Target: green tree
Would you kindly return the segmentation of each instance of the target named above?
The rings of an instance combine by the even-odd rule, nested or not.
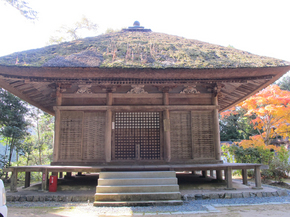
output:
[[[1,0],[5,2],[6,2],[16,9],[26,18],[30,20],[34,20],[37,19],[37,12],[30,7],[28,1],[18,0]]]
[[[46,113],[44,113],[40,110],[36,108],[36,113],[35,117],[36,123],[35,146],[38,152],[38,160],[37,164],[42,165],[43,163],[43,157],[49,157],[47,156],[43,156],[43,152],[47,150],[52,150],[53,142],[53,134],[54,124],[54,120],[52,116]]]
[[[26,103],[21,100],[17,97],[7,91],[0,89],[0,124],[1,128],[0,130],[0,134],[8,147],[9,150],[7,166],[11,166],[11,161],[12,155],[15,150],[19,150],[22,142],[28,134],[27,130],[30,123],[25,119],[25,115],[29,112],[26,106]]]
[[[221,113],[220,118],[220,135],[221,141],[239,141],[245,139],[249,139],[249,137],[258,133],[254,128],[253,124],[251,123],[252,117],[245,116],[246,112],[245,110],[239,107],[235,107],[234,109],[231,109]]]
[[[49,40],[49,44],[58,44],[67,41],[75,40],[81,38],[81,31],[85,30],[93,32],[97,32],[98,28],[98,25],[94,23],[84,16],[83,16],[81,20],[75,23],[74,24],[73,26],[69,26],[65,25],[61,26],[60,29],[56,30],[56,34],[55,36],[51,36]]]

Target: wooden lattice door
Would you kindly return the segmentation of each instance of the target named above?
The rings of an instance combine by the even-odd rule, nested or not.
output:
[[[160,133],[161,125],[161,112],[116,112],[113,117],[114,122],[112,155],[113,159],[120,160],[157,160],[161,159],[161,131]]]

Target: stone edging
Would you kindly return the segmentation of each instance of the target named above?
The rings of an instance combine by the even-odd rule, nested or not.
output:
[[[62,195],[7,195],[7,199],[6,197],[7,202],[42,202],[46,201],[63,202],[86,202],[88,201],[93,202],[94,200],[94,195],[76,195],[72,196]],[[278,191],[270,192],[253,192],[231,193],[227,193],[195,194],[188,194],[182,195],[182,200],[186,201],[189,200],[215,199],[225,199],[240,198],[259,197],[263,197],[284,196],[288,196],[288,194],[287,190],[276,190]]]
[[[72,196],[62,195],[7,195],[6,200],[8,202],[42,202],[46,201],[63,202],[86,202],[88,201],[93,202],[94,200],[94,195],[76,195]]]
[[[287,190],[278,190],[274,192],[250,192],[232,193],[233,192],[228,193],[224,193],[198,194],[188,194],[182,195],[182,200],[186,201],[189,200],[193,200],[212,199],[225,199],[240,198],[259,197],[264,197],[283,196],[288,196],[288,194]]]

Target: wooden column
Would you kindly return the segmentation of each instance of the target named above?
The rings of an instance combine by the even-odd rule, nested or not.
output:
[[[30,183],[31,173],[29,172],[25,172],[25,183],[24,188],[26,188],[30,187]]]
[[[202,177],[205,178],[207,177],[207,170],[202,170]]]
[[[16,168],[13,168],[12,172],[11,179],[10,191],[13,192],[17,192],[17,180],[18,172]]]
[[[227,169],[225,171],[226,183],[227,181],[227,186],[226,190],[234,190],[232,180],[232,169],[231,167],[227,167]]]
[[[171,160],[171,153],[170,136],[170,117],[169,110],[167,109],[165,109],[163,113],[164,115],[163,119],[164,121],[164,145],[165,143],[164,152],[165,156],[164,157],[166,162],[170,162]],[[167,91],[163,93],[163,101],[164,105],[169,105],[169,94]]]
[[[213,112],[213,121],[214,127],[213,125],[214,133],[215,151],[215,156],[216,160],[221,160],[221,153],[220,140],[219,123],[219,116],[218,109],[214,109]],[[218,180],[222,180],[222,171],[220,170],[216,170],[216,177]],[[213,100],[212,104],[217,106],[218,104],[218,98],[217,96],[213,96]]]
[[[54,138],[53,156],[53,162],[57,162],[59,159],[59,150],[60,134],[60,129],[61,125],[60,127],[61,122],[60,111],[61,110],[57,109],[55,111],[55,115]]]
[[[60,111],[59,109],[55,109],[55,115],[54,138],[53,156],[53,161],[56,162],[59,160],[59,151],[60,133],[60,126],[61,122],[60,118]],[[60,86],[56,88],[56,104],[57,106],[61,106],[62,104],[62,95]]]
[[[63,178],[63,172],[59,172],[59,176],[57,177],[62,178]]]
[[[213,177],[214,176],[213,171],[214,170],[210,170],[210,176]]]
[[[105,138],[105,152],[106,162],[110,162],[111,160],[111,145],[112,127],[112,113],[111,109],[107,109],[106,114],[106,121]],[[107,106],[111,106],[113,102],[112,93],[113,92],[109,91],[107,93]]]
[[[254,172],[255,174],[255,187],[252,188],[254,189],[263,189],[261,186],[261,179],[260,166],[255,166]]]
[[[47,169],[43,169],[42,172],[42,186],[41,191],[46,191],[48,188],[48,170]]]
[[[242,177],[243,183],[244,185],[248,185],[247,174],[247,169],[242,169]]]

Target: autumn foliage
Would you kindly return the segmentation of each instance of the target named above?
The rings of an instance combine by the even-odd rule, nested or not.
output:
[[[222,113],[220,117],[224,118],[233,115],[240,115],[242,110],[245,117],[250,118],[252,126],[257,130],[257,135],[252,135],[247,141],[247,139],[237,142],[233,145],[224,145],[223,150],[227,159],[233,159],[233,155],[236,162],[245,163],[260,163],[269,165],[270,169],[265,172],[270,176],[268,177],[274,177],[280,179],[285,175],[285,171],[289,171],[290,167],[288,160],[289,155],[287,150],[283,147],[278,147],[274,145],[271,145],[271,140],[277,138],[286,138],[290,136],[290,91],[282,90],[276,85],[271,85],[238,105]]]
[[[254,128],[258,130],[259,134],[251,137],[250,140],[244,140],[241,142],[241,146],[248,147],[252,144],[254,146],[260,146],[263,144],[270,147],[266,148],[275,148],[270,146],[270,140],[273,138],[280,137],[285,138],[290,135],[290,91],[281,90],[278,85],[271,85],[251,97],[234,107],[220,114],[224,117],[237,112],[237,108],[243,108],[246,112],[245,116],[251,116],[252,118],[251,122],[254,126]]]

